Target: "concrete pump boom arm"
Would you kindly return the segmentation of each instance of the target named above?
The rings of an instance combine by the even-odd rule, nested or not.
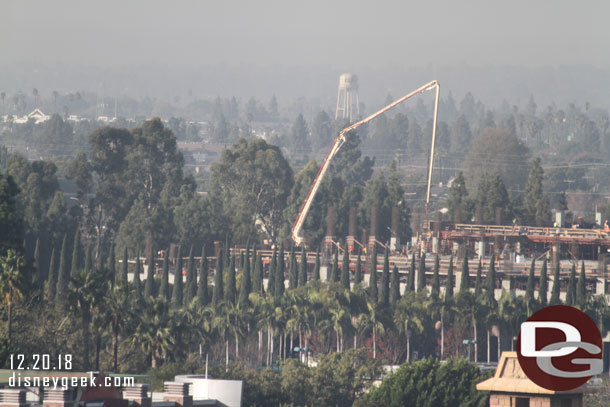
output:
[[[304,222],[312,203],[332,160],[346,140],[346,134],[360,126],[367,123],[406,100],[416,95],[432,89],[436,89],[432,135],[432,145],[430,154],[426,200],[426,209],[429,202],[430,192],[430,185],[432,173],[432,165],[434,154],[435,137],[439,95],[440,88],[437,81],[432,81],[397,100],[362,120],[343,129],[335,140],[324,161],[311,187],[292,227],[292,238],[297,245],[301,244],[303,240],[301,233]]]

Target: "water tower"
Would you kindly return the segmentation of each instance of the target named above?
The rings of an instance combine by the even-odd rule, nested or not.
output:
[[[358,79],[356,75],[349,73],[340,74],[335,119],[347,119],[352,123],[359,115]]]

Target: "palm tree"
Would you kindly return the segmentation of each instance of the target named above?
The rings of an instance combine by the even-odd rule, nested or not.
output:
[[[373,353],[373,358],[376,359],[376,351],[377,333],[385,333],[385,316],[381,307],[378,305],[376,300],[369,298],[367,301],[367,308],[368,312],[361,315],[360,319],[362,319],[360,323],[369,328],[372,329]]]
[[[412,293],[407,293],[398,303],[394,311],[394,322],[400,333],[404,333],[406,337],[406,342],[407,362],[410,362],[411,350],[410,346],[411,342],[411,337],[413,333],[419,333],[423,332],[424,328],[423,310],[420,302],[417,301]]]
[[[119,340],[119,336],[124,330],[130,308],[129,305],[129,295],[119,286],[115,285],[110,291],[106,302],[107,310],[111,317],[110,321],[113,339],[113,371],[118,373],[118,362]]]
[[[146,298],[144,306],[141,308],[143,312],[135,322],[136,328],[130,339],[131,344],[138,347],[151,357],[151,366],[153,369],[157,368],[159,361],[165,358],[177,341],[174,328],[172,324],[174,314],[170,314],[170,309],[168,301],[163,298]]]
[[[89,329],[94,309],[105,297],[104,294],[107,278],[104,272],[95,272],[91,270],[81,269],[74,275],[70,279],[68,298],[69,309],[81,318],[83,337],[83,362],[85,370],[90,370],[89,350],[90,346],[90,333]]]
[[[23,257],[13,249],[9,249],[6,255],[0,258],[0,286],[2,293],[3,300],[8,305],[8,343],[11,344],[12,332],[12,313],[15,300],[22,298],[23,296],[21,289],[23,277],[20,270],[24,264]]]

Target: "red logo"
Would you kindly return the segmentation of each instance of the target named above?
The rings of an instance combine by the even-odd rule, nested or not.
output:
[[[595,323],[583,312],[573,307],[558,305],[544,308],[533,314],[527,321],[522,324],[517,343],[517,352],[520,365],[528,378],[538,385],[547,389],[557,391],[564,391],[576,388],[587,382],[593,375],[601,373],[603,369],[601,335]]]

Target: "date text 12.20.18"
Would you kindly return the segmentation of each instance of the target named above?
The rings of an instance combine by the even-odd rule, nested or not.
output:
[[[11,370],[72,370],[72,354],[60,354],[56,355],[44,354],[33,354],[29,356],[22,354],[10,354],[10,365]]]

